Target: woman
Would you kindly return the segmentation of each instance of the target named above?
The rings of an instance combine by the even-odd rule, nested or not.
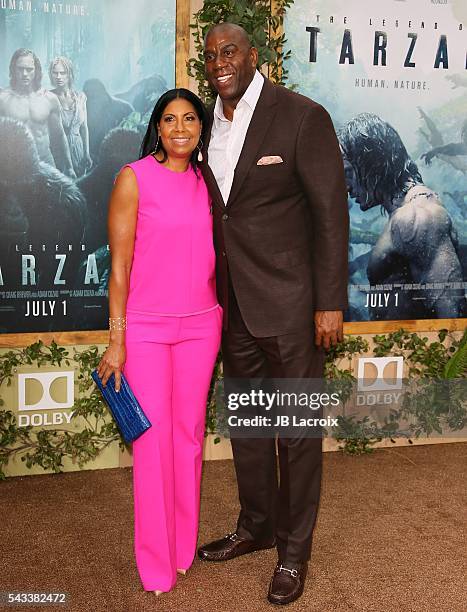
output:
[[[209,195],[198,167],[200,161],[205,112],[202,102],[186,88],[167,91],[156,103],[142,147],[142,158],[124,168],[118,176],[110,199],[109,220],[109,235],[112,264],[109,286],[110,344],[97,369],[105,384],[114,371],[118,390],[122,368],[152,427],[133,443],[133,464],[135,519],[135,556],[144,589],[158,593],[170,591],[176,583],[176,570],[185,573],[193,561],[196,546],[199,510],[199,496],[206,401],[211,377],[220,342],[222,311],[217,302],[215,288],[215,265]]]
[[[49,75],[51,83],[55,88],[51,91],[58,97],[61,107],[62,122],[69,145],[74,170],[78,178],[91,168],[92,162],[89,151],[89,135],[87,122],[86,95],[73,89],[74,81],[74,74],[72,61],[65,57],[57,57],[50,62]]]

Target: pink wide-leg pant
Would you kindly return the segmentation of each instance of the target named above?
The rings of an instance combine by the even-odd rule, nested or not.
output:
[[[204,436],[206,401],[213,369],[220,344],[222,309],[218,307],[206,313],[179,317],[127,313],[128,325],[126,337],[127,357],[124,372],[152,427],[133,443],[133,472],[136,564],[145,590],[169,591],[176,583],[177,569],[189,569],[195,555],[198,530],[202,449]]]

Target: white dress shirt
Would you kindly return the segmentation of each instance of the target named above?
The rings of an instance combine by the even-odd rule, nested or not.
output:
[[[236,166],[243,147],[247,131],[264,83],[264,79],[256,69],[253,79],[234,110],[232,122],[224,117],[222,100],[217,96],[214,111],[214,118],[208,150],[209,163],[217,182],[225,204],[227,203],[232,185]]]

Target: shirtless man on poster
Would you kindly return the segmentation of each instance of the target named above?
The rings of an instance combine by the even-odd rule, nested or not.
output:
[[[414,286],[409,293],[388,292],[378,291],[370,302],[371,295],[367,294],[367,305],[371,320],[430,318],[456,318],[465,316],[466,301],[463,288],[450,288],[450,284],[461,285],[463,279],[457,233],[448,212],[435,192],[425,185],[417,166],[409,156],[396,130],[378,116],[368,113],[361,113],[343,126],[339,133],[339,139],[343,156],[347,186],[350,194],[364,212],[380,204],[388,217],[388,221],[371,251],[367,269],[368,280],[371,286],[418,284],[426,286],[417,290]]]
[[[60,104],[55,94],[41,88],[42,70],[40,62],[36,55],[30,50],[21,48],[15,51],[10,62],[10,87],[0,92],[0,115],[21,121],[28,126],[34,137],[38,153],[41,160],[59,169],[72,178],[76,178],[73,168],[68,144],[61,120],[60,109]]]

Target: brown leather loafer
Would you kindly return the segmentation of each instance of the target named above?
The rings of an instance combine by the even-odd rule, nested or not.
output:
[[[198,555],[200,559],[210,561],[226,561],[242,555],[261,550],[273,548],[276,542],[261,542],[254,540],[247,540],[242,538],[236,533],[228,533],[225,537],[202,546],[198,550]]]
[[[271,580],[267,597],[269,602],[274,604],[281,605],[288,604],[296,600],[302,595],[307,571],[307,563],[302,564],[294,567],[289,567],[285,564],[278,562]]]

